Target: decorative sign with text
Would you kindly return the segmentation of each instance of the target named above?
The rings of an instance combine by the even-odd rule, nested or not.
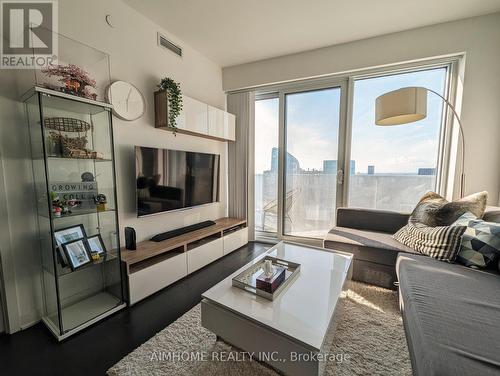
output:
[[[93,181],[94,182],[54,182],[50,184],[50,190],[56,194],[62,202],[66,202],[74,200],[78,202],[77,209],[87,210],[96,208],[95,198],[98,193],[97,186],[97,182]]]

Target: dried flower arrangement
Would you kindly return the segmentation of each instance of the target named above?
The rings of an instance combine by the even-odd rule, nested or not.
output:
[[[40,71],[50,77],[61,77],[57,80],[65,85],[56,89],[66,93],[83,97],[90,99],[96,100],[97,94],[90,91],[89,87],[96,88],[96,81],[90,78],[86,71],[74,64],[70,64],[66,65],[50,65]]]

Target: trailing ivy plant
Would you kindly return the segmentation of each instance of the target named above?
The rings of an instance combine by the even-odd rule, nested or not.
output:
[[[176,120],[179,115],[182,108],[182,93],[180,89],[180,84],[170,78],[166,77],[161,80],[159,86],[158,84],[159,91],[166,93],[166,104],[168,107],[168,113],[167,126],[172,129],[175,136],[177,128],[176,124]]]

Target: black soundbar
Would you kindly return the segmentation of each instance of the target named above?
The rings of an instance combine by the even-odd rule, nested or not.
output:
[[[181,228],[180,228],[162,233],[156,235],[150,239],[151,241],[158,242],[184,234],[193,231],[214,225],[217,224],[213,221],[206,221],[199,223]]]

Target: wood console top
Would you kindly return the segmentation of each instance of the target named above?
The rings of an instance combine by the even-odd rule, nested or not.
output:
[[[215,225],[214,225],[197,230],[159,242],[155,242],[148,240],[137,243],[137,250],[134,251],[128,250],[123,247],[120,249],[122,261],[129,266],[180,247],[183,247],[186,252],[187,244],[201,240],[215,234],[220,233],[227,229],[247,223],[245,219],[231,218],[223,218],[215,220]]]

